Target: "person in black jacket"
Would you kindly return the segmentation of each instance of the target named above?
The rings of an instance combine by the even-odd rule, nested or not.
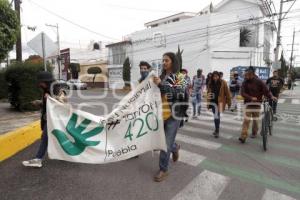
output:
[[[36,100],[32,102],[33,105],[41,108],[41,128],[42,132],[41,141],[38,151],[34,159],[23,161],[22,164],[27,167],[35,167],[39,168],[42,167],[42,160],[44,157],[47,151],[48,142],[47,129],[47,114],[46,109],[47,97],[50,96],[54,97],[54,98],[63,103],[66,102],[66,96],[65,98],[66,93],[61,88],[59,84],[56,84],[54,79],[52,73],[43,71],[38,73],[37,78],[39,83],[39,87],[43,90],[42,99],[43,100]]]
[[[279,77],[278,72],[278,70],[274,70],[273,72],[273,76],[268,79],[267,82],[266,82],[269,87],[270,91],[271,91],[272,95],[278,99],[279,97],[280,92],[284,84],[284,83],[283,79]],[[277,101],[270,99],[269,102],[273,110],[273,113],[276,114],[277,110]],[[278,118],[274,117],[275,120]]]

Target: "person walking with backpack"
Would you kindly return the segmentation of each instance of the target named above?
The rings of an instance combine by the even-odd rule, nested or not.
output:
[[[193,118],[195,118],[201,114],[201,104],[203,92],[204,87],[206,82],[205,81],[205,76],[201,73],[203,72],[202,69],[198,69],[197,71],[197,75],[193,77],[192,84],[192,90],[191,95],[192,99],[193,111]]]
[[[212,135],[216,138],[220,137],[219,136],[220,122],[220,113],[222,113],[225,109],[225,108],[227,104],[229,109],[231,106],[231,96],[229,90],[229,89],[225,80],[221,79],[219,72],[215,71],[212,74],[212,76],[207,89],[207,101],[208,109],[212,109],[212,111],[214,115],[214,120],[215,130]]]
[[[32,102],[33,105],[41,108],[41,128],[42,132],[41,141],[38,151],[34,159],[23,161],[22,164],[27,167],[34,167],[41,168],[42,166],[42,160],[44,157],[47,151],[48,144],[47,125],[47,110],[46,112],[47,104],[46,106],[47,101],[47,97],[50,96],[63,103],[66,102],[66,94],[64,90],[62,90],[59,84],[55,84],[55,81],[53,77],[52,73],[43,71],[38,73],[37,78],[38,82],[38,86],[42,89],[43,93],[42,94],[42,100],[36,100]]]
[[[241,83],[239,79],[239,75],[238,72],[234,72],[233,78],[230,83],[230,89],[232,100],[232,105],[231,110],[233,113],[236,109],[237,111],[237,96],[239,95],[241,86]]]
[[[186,88],[185,84],[184,86],[185,81],[178,78],[177,74],[179,71],[179,64],[177,58],[175,54],[171,52],[163,54],[163,68],[162,73],[160,77],[154,77],[153,81],[160,89],[162,96],[163,112],[164,128],[166,137],[167,151],[160,151],[159,162],[159,171],[154,177],[154,181],[160,182],[166,179],[168,175],[168,170],[171,153],[174,162],[177,162],[179,158],[179,153],[180,145],[176,144],[175,140],[181,121],[184,116],[184,112],[182,112],[181,104],[176,104],[183,101]]]

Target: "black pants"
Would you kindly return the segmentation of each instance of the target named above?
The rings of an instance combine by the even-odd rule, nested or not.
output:
[[[277,101],[271,100],[269,100],[269,103],[272,108],[273,112],[273,114],[276,114],[277,112]]]

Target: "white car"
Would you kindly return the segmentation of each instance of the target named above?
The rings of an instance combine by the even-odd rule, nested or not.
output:
[[[78,79],[69,79],[71,80],[67,81],[67,84],[69,89],[73,89],[75,90],[79,89],[82,90],[80,89],[86,90],[87,88],[87,84],[83,82],[82,82]]]

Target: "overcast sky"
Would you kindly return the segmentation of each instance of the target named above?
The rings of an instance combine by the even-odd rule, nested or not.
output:
[[[144,28],[144,23],[163,17],[184,11],[189,12],[198,12],[203,8],[209,4],[212,0],[188,0],[184,1],[164,0],[132,0],[128,1],[122,0],[36,0],[23,0],[21,5],[22,9],[22,22],[23,26],[22,31],[23,39],[23,43],[26,43],[41,31],[46,32],[54,41],[56,36],[55,29],[45,26],[45,24],[54,24],[58,23],[60,27],[60,33],[62,48],[69,47],[85,47],[91,40],[100,41],[116,41],[121,40],[123,36],[127,35],[133,32]],[[296,25],[300,31],[300,1],[297,1],[292,10],[299,10],[292,13],[286,17],[297,16],[297,18],[287,19],[283,24],[283,43],[286,51],[292,47],[286,45],[291,43],[293,27]],[[96,33],[81,29],[58,17],[55,14],[87,28]],[[36,26],[37,28],[35,32],[28,30],[26,26]],[[274,0],[277,7],[277,13],[279,10],[279,0]],[[296,43],[300,43],[300,32],[299,32],[296,39]],[[286,11],[291,3],[285,3],[285,9]],[[222,0],[213,0],[212,2],[216,4]],[[48,9],[48,13],[44,8]],[[300,46],[295,49],[300,49]],[[300,56],[297,60],[300,61]],[[300,53],[298,50],[298,56]]]

